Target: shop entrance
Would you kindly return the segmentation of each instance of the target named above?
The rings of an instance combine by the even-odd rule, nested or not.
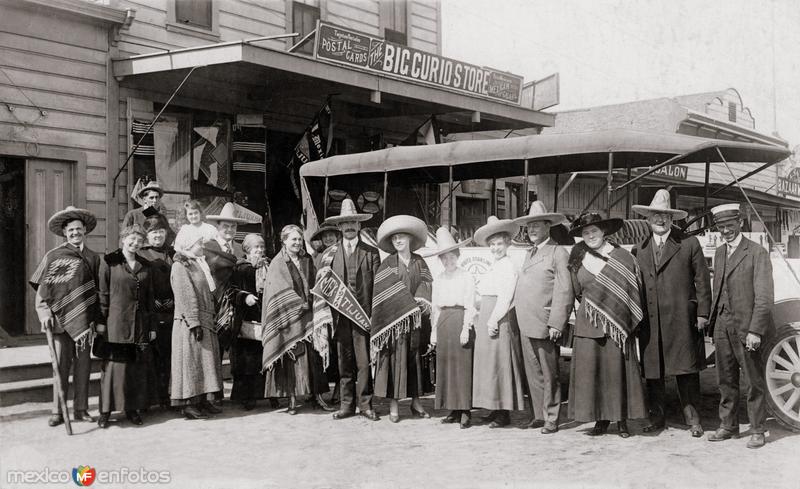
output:
[[[488,201],[484,199],[465,197],[456,197],[456,222],[461,236],[472,236],[475,230],[486,223],[488,217],[487,212],[487,205]]]
[[[0,156],[0,257],[0,308],[0,324],[5,333],[12,335],[24,334],[26,330],[24,288],[26,279],[25,254],[25,201],[25,160]]]

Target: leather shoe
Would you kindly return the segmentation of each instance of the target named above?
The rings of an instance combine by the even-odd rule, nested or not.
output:
[[[415,416],[421,418],[426,419],[430,418],[430,414],[426,411],[424,409],[420,409],[420,410],[415,409],[413,405],[411,405],[410,408],[411,413]]]
[[[493,421],[489,424],[489,428],[493,428],[493,429],[505,427],[510,424],[510,418],[507,412],[501,412],[496,415]]]
[[[390,413],[390,414],[389,418],[392,423],[397,423],[401,420],[400,419],[399,415],[395,415]]]
[[[553,434],[557,432],[558,430],[558,426],[554,423],[545,423],[543,427],[541,429],[541,433],[544,434]]]
[[[649,433],[658,432],[663,430],[667,428],[664,422],[653,422],[655,423],[651,423],[644,427],[642,431],[645,433]]]
[[[372,421],[378,421],[381,419],[380,418],[374,410],[370,409],[369,410],[363,411],[361,412],[361,416],[363,416]]]
[[[256,404],[255,400],[246,400],[242,402],[242,406],[245,411],[249,411],[254,409]]]
[[[618,421],[617,426],[618,424],[618,435],[622,438],[628,438],[631,436],[629,431],[628,430],[626,421]]]
[[[314,409],[318,408],[328,412],[333,412],[338,410],[324,401],[321,395],[316,395],[313,402],[314,404]]]
[[[599,436],[604,435],[607,431],[608,427],[610,423],[609,421],[597,421],[591,430],[586,434],[589,436]]]
[[[442,418],[440,422],[443,424],[450,424],[455,423],[458,421],[459,415],[458,417],[459,413],[458,411],[451,411],[446,417]]]
[[[184,416],[188,419],[207,419],[209,416],[201,411],[195,406],[188,406],[183,409]]]
[[[213,414],[218,414],[222,413],[222,409],[209,402],[206,402],[201,405],[202,409],[208,413]]]
[[[107,428],[109,424],[110,414],[111,413],[101,413],[98,419],[98,426],[103,429]]]
[[[737,429],[732,430],[724,428],[718,428],[714,433],[710,434],[707,438],[709,441],[714,442],[722,441],[739,437],[739,430]]]
[[[48,425],[51,427],[59,426],[59,425],[64,423],[64,419],[62,415],[60,414],[53,414],[49,417],[48,421]]]
[[[133,424],[138,426],[143,424],[143,421],[140,415],[135,411],[129,411],[131,412],[126,412],[126,416],[129,421]]]
[[[703,436],[704,431],[701,425],[697,424],[699,425],[691,425],[690,430],[691,436],[695,438],[699,438]]]
[[[751,435],[750,439],[747,443],[747,448],[756,449],[765,446],[765,435],[762,433],[755,433]]]
[[[520,424],[520,428],[525,429],[527,429],[532,428],[532,429],[544,427],[545,425],[545,421],[543,420],[532,418],[532,419],[528,421],[521,425]]]
[[[470,427],[471,425],[471,416],[470,411],[466,410],[464,410],[461,414],[460,425],[460,429],[466,429]]]
[[[87,410],[76,410],[73,415],[75,422],[89,421],[93,421],[93,419],[89,414]]]
[[[355,412],[347,410],[339,410],[334,412],[333,411],[332,418],[335,420],[343,419],[351,417],[355,415]]]

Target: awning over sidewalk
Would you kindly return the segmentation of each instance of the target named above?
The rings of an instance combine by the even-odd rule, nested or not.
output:
[[[209,100],[235,108],[256,111],[263,108],[278,114],[296,115],[308,112],[308,107],[321,106],[328,95],[334,94],[336,102],[347,104],[347,111],[339,111],[340,122],[375,128],[390,128],[398,132],[411,131],[430,116],[435,114],[442,129],[447,133],[471,131],[526,128],[552,126],[555,120],[553,115],[505,103],[413,82],[403,81],[310,58],[306,56],[254,45],[243,40],[149,54],[138,55],[113,61],[114,76],[124,85],[149,93],[167,94],[179,84],[190,68],[198,68],[181,90],[181,96],[199,100]]]

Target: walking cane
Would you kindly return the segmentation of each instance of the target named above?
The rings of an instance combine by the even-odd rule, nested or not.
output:
[[[44,327],[50,352],[51,359],[55,382],[57,383],[59,397],[59,401],[62,411],[66,430],[68,435],[73,435],[72,431],[67,404],[66,396],[61,379],[61,376],[59,371],[53,336],[53,335],[50,327]]]

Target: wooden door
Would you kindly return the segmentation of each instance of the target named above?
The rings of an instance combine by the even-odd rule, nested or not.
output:
[[[47,226],[48,219],[56,212],[74,203],[73,187],[74,165],[70,163],[55,161],[28,159],[26,166],[26,207],[25,211],[26,235],[26,278],[30,277],[46,252],[64,242],[63,238],[50,232]],[[34,309],[34,290],[26,284],[22,284],[25,290],[26,318],[26,333],[35,334],[41,331],[38,319]]]
[[[488,200],[482,199],[463,197],[456,197],[456,223],[462,237],[471,237],[476,229],[485,224],[488,217],[487,212],[487,208]]]

